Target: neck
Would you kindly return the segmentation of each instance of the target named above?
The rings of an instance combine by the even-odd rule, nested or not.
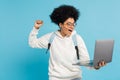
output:
[[[60,30],[58,30],[62,36],[63,37],[67,36],[65,35],[67,34],[63,34],[65,33]]]

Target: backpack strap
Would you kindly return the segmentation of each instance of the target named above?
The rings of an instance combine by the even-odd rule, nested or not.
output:
[[[77,58],[79,61],[79,51],[78,47],[76,34],[75,33],[72,37],[73,42],[75,47]]]
[[[46,53],[47,53],[50,48],[51,44],[53,41],[55,36],[56,36],[55,32],[53,33],[52,34],[49,39],[48,47]]]

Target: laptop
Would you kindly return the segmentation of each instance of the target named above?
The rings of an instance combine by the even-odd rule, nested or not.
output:
[[[94,55],[93,65],[96,66],[98,65],[99,61],[103,61],[102,60],[106,62],[107,63],[111,62],[112,60],[113,50],[114,44],[114,40],[96,40],[95,46],[95,50]]]
[[[87,66],[90,64],[93,64],[90,66],[98,66],[98,63],[101,61],[106,61],[104,62],[108,63],[112,61],[113,50],[114,46],[114,40],[110,39],[112,40],[96,40],[95,43],[94,58],[93,60],[85,61],[79,61],[74,65]]]

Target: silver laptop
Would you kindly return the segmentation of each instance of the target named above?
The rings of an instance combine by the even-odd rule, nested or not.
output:
[[[93,64],[95,66],[97,66],[99,62],[103,60],[104,61],[107,63],[111,62],[112,60],[113,50],[114,44],[114,40],[96,40],[95,47],[94,55]]]
[[[108,63],[112,61],[112,57],[114,44],[114,40],[96,40],[95,45],[94,58],[93,60],[87,61],[79,61],[75,64],[73,65],[87,66],[89,65],[87,64],[93,64],[90,66],[97,66],[99,62],[103,60],[104,61],[107,63]]]

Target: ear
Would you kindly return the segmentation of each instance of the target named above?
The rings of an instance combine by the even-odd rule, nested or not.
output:
[[[61,23],[59,23],[59,27],[61,28],[63,24]]]

